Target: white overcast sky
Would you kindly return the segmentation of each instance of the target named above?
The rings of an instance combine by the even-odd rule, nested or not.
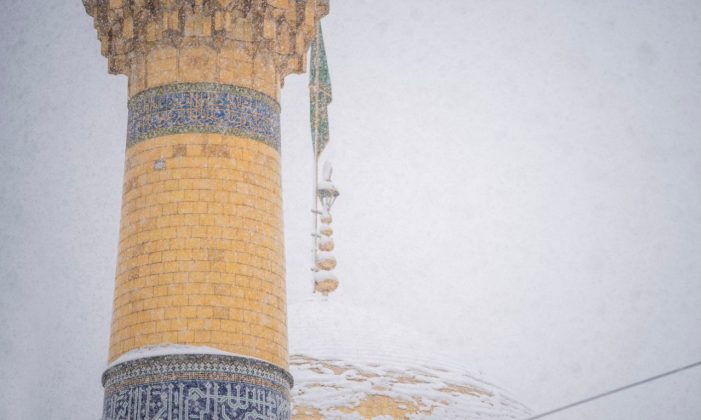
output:
[[[335,181],[342,193],[333,212],[341,286],[336,298],[401,319],[441,346],[458,349],[465,361],[537,413],[701,359],[701,5],[700,1],[332,0],[332,13],[323,21],[335,98],[330,108],[332,141],[327,154],[335,164]],[[117,243],[127,113],[125,77],[108,76],[93,26],[80,1],[3,0],[0,31],[0,419],[96,419],[101,409],[100,375],[105,366]],[[296,303],[309,294],[309,219],[311,158],[306,75],[287,78],[282,100],[285,219],[289,300]],[[697,419],[701,410],[701,368],[551,417],[555,419]]]

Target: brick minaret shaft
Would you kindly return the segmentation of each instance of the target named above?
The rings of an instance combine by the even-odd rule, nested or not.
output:
[[[93,16],[103,53],[108,59],[109,72],[128,76],[129,112],[119,251],[109,354],[111,363],[130,351],[163,344],[203,346],[243,356],[239,358],[210,355],[148,357],[108,369],[103,378],[106,390],[104,419],[118,418],[121,407],[134,419],[157,418],[145,402],[168,398],[145,390],[140,384],[171,385],[169,398],[182,404],[190,389],[205,389],[191,381],[197,375],[222,386],[239,384],[288,396],[286,303],[280,161],[279,91],[286,74],[304,72],[307,47],[314,37],[318,20],[328,13],[328,0],[83,0],[88,14]],[[184,367],[213,361],[231,366],[213,378]],[[165,364],[189,379],[158,378],[156,372]],[[246,378],[225,376],[240,370],[241,365],[259,373]],[[286,419],[281,402],[274,411]],[[183,418],[190,414],[191,408],[180,408]]]

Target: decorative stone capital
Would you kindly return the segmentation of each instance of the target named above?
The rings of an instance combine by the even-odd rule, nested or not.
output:
[[[93,17],[101,45],[101,53],[108,58],[109,73],[127,75],[130,80],[130,96],[146,88],[177,82],[210,82],[237,85],[257,89],[276,97],[276,92],[266,92],[273,83],[278,89],[287,74],[305,72],[307,48],[315,35],[316,23],[329,12],[329,0],[83,0],[87,13]]]

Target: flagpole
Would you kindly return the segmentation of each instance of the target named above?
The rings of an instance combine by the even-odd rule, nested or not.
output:
[[[313,194],[314,206],[312,211],[313,215],[313,225],[312,242],[313,246],[312,253],[312,269],[315,273],[317,271],[316,262],[317,258],[318,236],[318,200],[317,196],[318,182],[318,161],[317,156],[315,151],[314,153],[314,171]],[[312,285],[313,287],[313,280]]]
[[[312,269],[315,273],[317,270],[316,266],[318,239],[318,200],[317,196],[318,182],[318,161],[316,151],[314,151],[314,163],[313,168],[314,172],[313,193],[313,207],[312,211],[313,217],[313,223],[312,242],[313,246],[312,251]]]

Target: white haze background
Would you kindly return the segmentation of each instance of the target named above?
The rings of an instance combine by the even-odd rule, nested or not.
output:
[[[334,89],[329,156],[335,162],[335,180],[342,192],[333,214],[341,288],[336,298],[399,318],[441,346],[458,349],[465,360],[536,413],[701,359],[701,22],[699,1],[612,1],[334,0],[324,27]],[[100,376],[106,363],[117,242],[127,114],[125,77],[108,76],[91,21],[79,1],[2,0],[0,27],[0,419],[96,419],[101,410]],[[306,76],[290,76],[282,93],[284,189],[289,301],[297,302],[309,295],[309,219],[311,158]],[[696,369],[551,417],[555,419],[695,419],[701,411],[701,369]]]

